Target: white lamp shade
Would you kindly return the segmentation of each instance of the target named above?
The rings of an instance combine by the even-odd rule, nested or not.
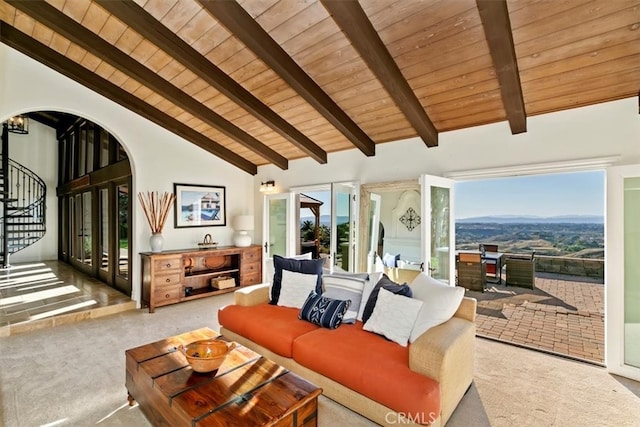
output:
[[[254,219],[253,215],[239,215],[234,218],[233,224],[233,228],[238,231],[248,231],[254,229]]]

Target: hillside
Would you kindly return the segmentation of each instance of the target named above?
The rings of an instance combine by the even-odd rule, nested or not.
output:
[[[477,249],[479,243],[487,243],[498,244],[500,251],[510,253],[529,253],[534,249],[538,255],[565,256],[584,258],[604,258],[604,224],[595,223],[476,223],[456,222],[456,249],[460,250],[471,249]]]

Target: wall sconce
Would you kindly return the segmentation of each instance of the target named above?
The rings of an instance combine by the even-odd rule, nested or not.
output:
[[[275,190],[275,182],[272,180],[268,180],[270,181],[262,182],[261,183],[260,188],[260,192],[264,192],[269,193]]]
[[[29,129],[29,121],[28,117],[21,115],[10,117],[6,123],[8,132],[19,134],[28,134],[29,132],[28,127]]]

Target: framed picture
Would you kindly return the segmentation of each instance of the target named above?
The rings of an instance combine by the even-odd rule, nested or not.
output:
[[[174,205],[175,228],[217,226],[226,226],[226,194],[225,187],[219,186],[208,186],[188,184],[174,184],[174,193],[176,197]]]

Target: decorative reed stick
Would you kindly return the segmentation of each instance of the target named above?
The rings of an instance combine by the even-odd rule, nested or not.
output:
[[[168,214],[175,200],[175,195],[171,193],[165,192],[160,197],[157,191],[144,193],[139,192],[138,197],[149,225],[152,233],[161,233],[166,222]]]

